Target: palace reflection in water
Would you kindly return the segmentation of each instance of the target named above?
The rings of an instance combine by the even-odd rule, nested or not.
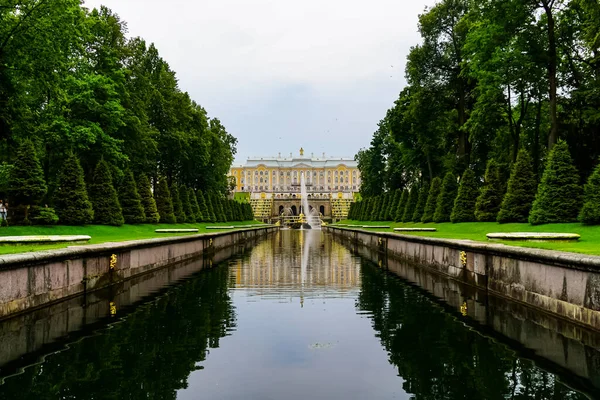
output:
[[[18,374],[7,377],[0,386],[0,399],[263,399],[268,398],[305,399],[584,399],[588,397],[561,383],[567,381],[596,397],[594,383],[566,375],[557,375],[520,356],[517,351],[491,340],[470,328],[429,295],[380,269],[377,265],[352,255],[350,251],[321,231],[280,231],[229,261],[205,270],[167,289],[120,320],[109,319],[106,324],[76,341],[63,340],[68,346],[31,363]],[[0,333],[9,331],[10,320],[0,324]]]

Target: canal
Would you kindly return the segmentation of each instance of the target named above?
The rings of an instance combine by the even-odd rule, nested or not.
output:
[[[61,305],[59,311],[26,315],[0,322],[0,399],[408,399],[597,399],[600,382],[594,373],[599,367],[598,350],[588,343],[600,343],[597,334],[587,332],[582,354],[566,355],[576,366],[562,365],[540,355],[525,344],[483,326],[443,300],[389,272],[323,231],[280,231],[260,241],[242,248],[225,261],[200,260],[131,282],[127,288],[96,294],[94,299],[73,299]],[[541,350],[553,345],[538,333],[535,343]]]

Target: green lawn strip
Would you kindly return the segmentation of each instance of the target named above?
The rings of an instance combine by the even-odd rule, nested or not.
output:
[[[96,244],[110,242],[119,242],[132,240],[190,235],[201,233],[213,233],[229,229],[206,229],[207,223],[196,223],[192,224],[151,224],[112,226],[100,225],[78,226],[13,226],[0,228],[0,236],[43,235],[90,235],[91,239],[87,244]],[[60,244],[38,245],[33,244],[13,245],[0,245],[0,255],[54,249],[86,244],[64,243]],[[155,233],[155,229],[188,229],[195,228],[199,229],[198,233]],[[242,227],[261,223],[257,221],[246,221],[242,222],[229,222],[225,225]]]
[[[386,221],[362,221],[346,220],[339,223],[342,227],[344,224],[367,225],[389,225],[390,229],[368,229],[370,231],[393,232],[393,228],[402,227],[432,227],[437,228],[437,232],[395,232],[400,234],[441,238],[470,240],[494,243],[502,243],[507,245],[564,251],[596,255],[600,255],[600,226],[586,226],[579,223],[550,224],[533,226],[526,223],[514,223],[500,224],[492,222],[453,223],[401,223]],[[541,242],[519,241],[489,241],[485,234],[493,232],[542,232],[575,233],[582,235],[578,242]]]

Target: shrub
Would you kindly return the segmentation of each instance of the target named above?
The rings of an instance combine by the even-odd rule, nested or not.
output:
[[[530,209],[535,196],[537,183],[534,175],[530,155],[523,149],[519,151],[515,164],[512,168],[507,188],[507,191],[504,197],[496,220],[501,223],[516,222],[527,222]]]
[[[84,177],[84,173],[77,156],[71,152],[69,152],[63,162],[58,177],[58,187],[55,193],[55,199],[56,211],[61,224],[68,225],[83,225],[92,223],[94,215],[93,206],[89,199]]]
[[[434,215],[437,203],[437,199],[439,195],[441,188],[442,182],[439,177],[435,177],[432,181],[429,190],[425,208],[422,217],[421,222],[426,223],[432,222]]]
[[[191,208],[191,211],[193,215],[193,220],[196,222],[201,222],[203,219],[195,192],[192,188],[188,188],[188,196]]]
[[[158,182],[155,192],[155,196],[156,204],[159,215],[159,222],[164,223],[171,224],[176,222],[174,211],[173,204],[170,192],[166,179],[163,177],[161,177]]]
[[[375,196],[372,206],[372,208],[370,218],[371,221],[377,221],[379,217],[379,212],[381,208],[381,196]]]
[[[412,217],[416,208],[418,200],[419,192],[419,188],[414,184],[410,191],[402,219],[402,222],[408,222],[412,221]]]
[[[478,195],[478,184],[473,170],[467,168],[463,174],[458,189],[458,194],[454,202],[454,205],[451,214],[450,219],[452,223],[467,222],[472,222],[476,221],[475,214],[475,206]]]
[[[389,195],[388,193],[382,195],[381,207],[380,207],[379,211],[378,220],[383,221],[387,220],[387,214],[386,212],[390,202]]]
[[[158,211],[156,202],[153,196],[151,187],[150,182],[148,178],[145,174],[141,174],[138,178],[137,182],[138,194],[139,194],[141,203],[144,209],[145,221],[147,223],[158,223],[160,220],[160,215]]]
[[[402,220],[406,206],[406,205],[408,201],[409,193],[407,190],[403,190],[397,205],[396,206],[394,212],[394,220],[395,222],[399,222]]]
[[[109,164],[102,159],[98,163],[95,169],[90,187],[90,198],[93,206],[94,214],[94,223],[104,225],[108,225],[119,226],[123,224],[124,220],[121,207],[118,198],[117,193],[113,185]]]
[[[397,205],[400,200],[402,192],[402,190],[398,189],[396,189],[391,195],[391,199],[389,203],[388,204],[386,211],[386,220],[391,221],[393,221],[395,217],[395,213]]]
[[[31,206],[29,212],[29,218],[31,222],[35,225],[54,225],[60,220],[53,208],[36,206]]]
[[[28,140],[24,140],[19,146],[17,153],[17,157],[10,171],[8,182],[8,190],[11,206],[8,210],[9,215],[12,224],[30,224],[28,217],[29,206],[39,204],[47,191],[47,186],[45,181],[44,174],[32,141]]]
[[[529,217],[529,222],[534,225],[548,223],[573,222],[577,221],[578,215],[582,205],[582,189],[578,172],[574,165],[566,141],[559,141],[552,149],[549,154],[547,164],[537,191],[536,197],[533,203]]]
[[[179,186],[179,196],[182,206],[182,210],[185,215],[185,220],[187,223],[191,223],[195,222],[195,215],[192,209],[190,201],[188,194],[188,190],[186,186]]]
[[[600,224],[600,163],[595,169],[590,177],[589,177],[584,190],[584,203],[579,215],[579,219],[583,224],[590,225],[595,225]]]
[[[436,204],[435,212],[432,220],[437,223],[448,222],[452,211],[457,194],[458,187],[455,175],[451,172],[448,172],[444,178]]]
[[[186,217],[181,200],[181,199],[177,185],[173,183],[170,188],[171,198],[173,205],[173,209],[175,217],[175,223],[186,223]]]
[[[502,201],[505,186],[501,177],[501,172],[500,167],[496,161],[492,159],[487,164],[485,175],[485,182],[477,199],[475,207],[475,216],[478,221],[484,222],[491,222],[496,221]]]
[[[211,220],[211,215],[206,198],[201,190],[197,190],[197,198],[200,210],[201,217],[200,221],[203,222],[210,222]]]
[[[210,221],[211,223],[217,222],[216,208],[213,204],[213,200],[212,197],[209,192],[207,192],[205,198],[207,206],[209,211]]]
[[[124,175],[120,187],[119,194],[119,198],[125,223],[130,224],[137,224],[144,223],[146,219],[144,208],[141,202],[141,198],[138,192],[136,183],[132,172],[128,170],[124,172]]]
[[[424,183],[421,188],[419,192],[417,204],[414,212],[412,218],[412,222],[420,222],[423,215],[428,196],[430,184]]]

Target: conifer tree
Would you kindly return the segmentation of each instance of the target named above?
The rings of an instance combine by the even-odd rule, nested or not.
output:
[[[421,188],[419,192],[417,204],[414,212],[412,218],[412,222],[420,222],[423,215],[429,191],[430,185],[426,183],[424,183]]]
[[[534,199],[537,185],[530,157],[526,150],[523,149],[519,151],[515,164],[513,165],[507,187],[507,191],[504,197],[496,220],[501,223],[516,222],[527,222],[530,209]]]
[[[229,199],[225,198],[224,200],[223,198],[223,206],[227,221],[233,221],[235,220],[235,216],[233,208],[233,205]]]
[[[477,199],[475,209],[475,216],[477,220],[482,222],[486,221],[489,222],[496,221],[499,210],[501,205],[504,192],[504,185],[501,178],[501,171],[499,166],[494,159],[491,159],[487,165],[485,176],[485,182]]]
[[[574,165],[566,141],[559,141],[552,149],[549,154],[547,164],[537,191],[536,197],[533,203],[529,217],[529,222],[534,225],[549,223],[560,223],[573,222],[577,221],[578,215],[582,205],[582,189],[578,172]]]
[[[214,193],[211,193],[211,198],[214,210],[215,210],[216,222],[225,222],[227,221],[225,213],[223,207],[222,202],[218,195]]]
[[[414,184],[410,191],[402,219],[402,222],[412,222],[412,217],[415,211],[418,202],[419,190],[417,186]]]
[[[389,194],[387,193],[382,195],[382,199],[381,206],[379,211],[378,220],[382,221],[386,221],[387,219],[387,215],[386,211],[388,206],[389,206]]]
[[[396,189],[393,193],[391,200],[388,205],[386,212],[387,218],[385,218],[389,221],[393,221],[395,217],[395,211],[400,200],[402,192],[402,190],[398,189]]]
[[[176,221],[173,204],[170,191],[166,180],[164,177],[160,177],[156,188],[155,195],[156,204],[160,219],[159,219],[161,223],[174,224]]]
[[[213,222],[211,223],[217,222],[216,209],[214,205],[213,207],[213,201],[210,192],[207,192],[204,197],[205,197],[206,202],[208,210],[208,214],[210,218],[208,222]]]
[[[373,203],[370,217],[370,221],[377,221],[379,216],[379,212],[381,203],[381,196],[375,196]]]
[[[200,221],[203,222],[210,222],[211,220],[211,216],[207,201],[205,196],[201,190],[197,190],[197,196],[198,204],[200,209],[200,213],[202,217]]]
[[[104,225],[108,225],[119,226],[123,224],[124,220],[121,207],[118,198],[117,193],[113,185],[110,166],[102,158],[98,163],[95,169],[89,191],[94,213],[94,223]]]
[[[193,221],[198,222],[204,221],[203,220],[203,219],[197,199],[196,195],[193,189],[192,188],[188,188],[188,196],[191,208],[191,210],[193,217]]]
[[[179,193],[179,189],[175,183],[173,183],[170,188],[171,198],[173,205],[173,209],[176,223],[180,224],[186,222],[186,217],[181,200]]]
[[[47,186],[45,180],[43,171],[32,140],[24,140],[19,146],[16,159],[9,175],[8,185],[8,189],[11,201],[11,206],[8,210],[12,223],[22,224],[30,224],[31,222],[28,217],[28,211],[29,207],[39,204],[47,192]]]
[[[458,192],[451,214],[450,219],[452,223],[467,222],[472,222],[476,221],[475,214],[475,206],[478,195],[478,184],[473,169],[467,168],[464,172],[459,185]]]
[[[55,197],[56,210],[61,224],[68,225],[84,225],[92,223],[93,219],[93,208],[88,196],[87,190],[84,178],[84,172],[80,164],[77,156],[72,152],[68,152],[66,157],[63,161],[60,169],[58,186]]]
[[[151,187],[150,182],[148,178],[144,173],[138,176],[137,184],[138,192],[141,203],[144,209],[144,213],[146,218],[145,221],[147,223],[157,223],[160,221],[160,217],[159,213],[157,209],[157,205],[153,196]]]
[[[579,215],[579,219],[583,224],[590,225],[596,225],[600,224],[600,163],[595,169],[590,177],[589,177],[584,189],[584,203]]]
[[[450,221],[450,217],[457,194],[458,187],[455,175],[451,172],[449,172],[445,175],[436,205],[436,210],[433,219],[436,223],[446,222]]]
[[[247,215],[246,220],[251,221],[255,219],[253,212],[253,211],[252,207],[250,203],[245,203],[245,206],[247,211]]]
[[[440,177],[435,177],[432,181],[430,186],[426,203],[421,222],[426,223],[433,222],[435,211],[437,204],[437,199],[439,195],[441,189],[442,181]]]
[[[182,210],[185,215],[185,220],[187,223],[191,223],[195,222],[195,215],[192,210],[191,205],[188,194],[188,190],[186,186],[183,185],[178,188],[179,192],[179,196],[182,206]]]
[[[369,197],[367,198],[363,198],[365,199],[361,200],[365,202],[362,208],[361,213],[359,220],[361,221],[365,221],[367,217],[368,213],[368,210],[370,210],[371,202],[371,198]]]
[[[394,221],[397,222],[401,222],[402,218],[403,218],[405,209],[406,209],[406,205],[408,201],[409,194],[408,190],[403,190],[401,194],[400,199],[394,211]]]
[[[138,192],[136,183],[132,172],[128,170],[124,172],[124,176],[120,186],[119,195],[119,199],[125,223],[130,224],[135,224],[144,223],[146,219],[144,208],[141,202],[141,199]]]

